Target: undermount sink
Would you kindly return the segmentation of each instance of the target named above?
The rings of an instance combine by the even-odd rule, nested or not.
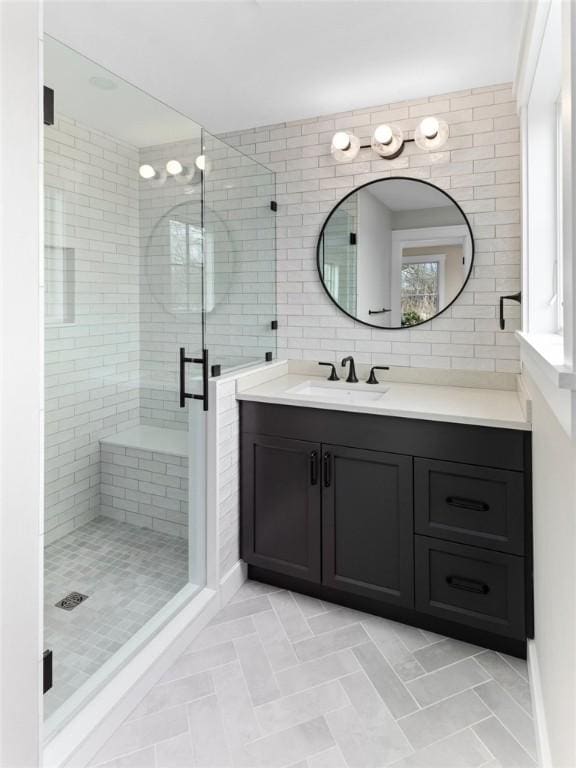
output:
[[[388,388],[380,387],[376,390],[361,388],[362,385],[348,385],[335,382],[331,383],[307,381],[286,390],[285,394],[290,396],[315,399],[334,402],[357,404],[377,402],[384,398]]]

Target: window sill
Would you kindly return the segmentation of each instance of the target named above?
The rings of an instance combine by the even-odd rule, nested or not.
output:
[[[564,365],[564,341],[562,336],[558,334],[533,334],[517,331],[516,335],[520,342],[523,362],[529,367],[533,365],[543,372],[550,381],[559,389],[576,390],[576,372],[570,367]]]

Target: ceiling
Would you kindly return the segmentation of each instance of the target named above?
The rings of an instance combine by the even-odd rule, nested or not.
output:
[[[436,208],[446,208],[451,210],[453,206],[444,194],[436,188],[412,179],[386,179],[364,187],[364,190],[380,201],[391,211],[406,211]]]
[[[513,80],[527,0],[185,0],[45,0],[45,29],[50,34],[214,131],[220,132],[282,122]]]

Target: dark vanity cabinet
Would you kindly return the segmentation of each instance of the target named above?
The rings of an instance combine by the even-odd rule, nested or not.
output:
[[[530,487],[530,433],[514,430],[248,402],[241,403],[241,546],[251,577],[521,656],[532,626],[532,583]]]

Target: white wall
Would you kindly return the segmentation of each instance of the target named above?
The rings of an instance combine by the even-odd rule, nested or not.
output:
[[[0,143],[0,199],[1,223],[0,268],[0,694],[0,764],[12,768],[29,768],[40,765],[41,633],[41,505],[42,377],[39,255],[40,189],[41,17],[39,3],[0,3],[0,111],[2,115]]]
[[[541,388],[542,382],[536,383],[525,370],[524,377],[533,401],[533,479],[535,651],[540,677],[541,703],[544,715],[544,727],[548,743],[543,746],[549,753],[548,762],[543,762],[542,768],[573,768],[576,763],[576,488],[576,442],[559,421]],[[574,400],[573,393],[564,392],[564,400]],[[576,404],[572,402],[568,409],[573,410]]]
[[[358,194],[357,271],[357,317],[373,324],[388,325],[392,316],[388,313],[374,316],[369,315],[367,311],[385,308],[391,309],[391,260],[392,256],[391,217],[389,209],[368,190],[362,189]]]
[[[518,344],[513,333],[519,322],[509,321],[505,331],[498,330],[498,297],[520,289],[520,161],[519,124],[511,85],[502,84],[269,126],[223,136],[278,172],[278,269],[279,357],[336,360],[344,353],[353,353],[359,362],[489,371],[519,371]],[[367,328],[343,315],[328,298],[319,281],[316,268],[316,242],[322,223],[337,201],[359,184],[391,175],[409,176],[428,180],[449,192],[469,215],[476,242],[475,266],[469,283],[457,302],[437,319],[424,326],[410,330],[388,331]],[[377,124],[390,120],[408,132],[409,137],[423,116],[431,114],[443,117],[450,126],[450,139],[439,152],[427,153],[411,144],[395,161],[380,159],[370,150],[363,150],[353,163],[336,163],[329,151],[334,131],[350,129],[366,144]],[[519,317],[519,308],[515,304],[507,308],[507,317]]]
[[[573,768],[576,764],[576,502],[576,377],[574,373],[574,230],[573,189],[575,181],[573,112],[576,92],[574,78],[576,27],[574,4],[557,0],[540,0],[532,6],[526,30],[518,76],[518,104],[522,117],[524,214],[523,267],[524,329],[521,351],[523,372],[533,400],[533,488],[535,617],[535,636],[531,649],[532,669],[540,671],[534,690],[542,768]],[[563,293],[565,303],[561,312],[553,299],[556,289],[555,262],[559,249],[564,261]],[[562,185],[558,185],[556,153],[557,131],[555,115],[559,93],[562,91],[562,138],[559,164],[562,170]],[[563,318],[563,336],[556,333],[559,318]],[[562,208],[564,229],[558,224]]]

